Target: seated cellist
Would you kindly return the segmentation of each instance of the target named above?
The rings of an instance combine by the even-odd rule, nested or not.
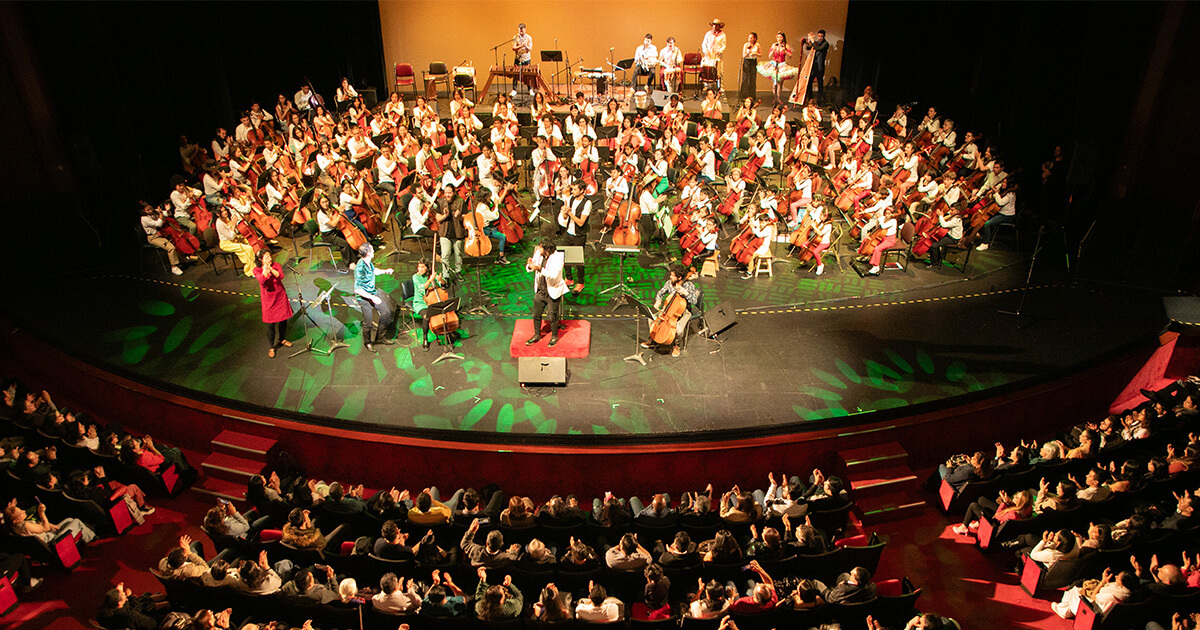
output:
[[[817,223],[814,228],[808,244],[808,248],[816,262],[815,275],[819,276],[823,274],[824,267],[823,258],[823,252],[829,248],[831,243],[832,223],[829,216],[819,204],[814,204],[813,208],[818,213]]]
[[[687,308],[677,321],[676,326],[676,332],[671,348],[672,357],[678,357],[680,353],[680,343],[687,325],[692,317],[692,309],[699,309],[700,292],[690,279],[690,275],[682,264],[674,263],[670,269],[670,277],[657,293],[653,307],[655,311],[659,310],[676,295],[682,296],[687,302]],[[643,348],[652,348],[657,345],[653,340],[649,339],[641,344]]]
[[[931,245],[928,252],[928,259],[925,263],[925,267],[932,267],[940,264],[943,259],[943,250],[959,242],[963,235],[963,225],[962,220],[956,210],[952,209],[948,212],[939,212],[936,217],[941,228],[949,230],[946,234]]]

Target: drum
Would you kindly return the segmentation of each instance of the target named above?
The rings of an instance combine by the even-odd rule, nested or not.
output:
[[[706,59],[701,62],[700,77],[701,81],[717,81],[717,59]]]
[[[475,68],[471,66],[461,66],[453,68],[454,80],[454,86],[463,88],[469,87],[475,84]]]
[[[648,97],[647,92],[643,90],[635,91],[634,99],[635,107],[640,110],[644,110],[648,108]]]

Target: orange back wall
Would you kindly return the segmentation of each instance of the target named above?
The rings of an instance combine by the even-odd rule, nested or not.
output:
[[[477,68],[477,81],[481,88],[494,59],[491,47],[511,39],[522,21],[533,38],[533,63],[538,63],[540,50],[563,50],[573,63],[582,57],[587,68],[601,65],[613,47],[612,62],[632,57],[647,31],[654,35],[654,44],[661,49],[668,36],[674,36],[682,52],[698,51],[709,21],[723,19],[728,42],[724,58],[726,90],[736,92],[742,45],[751,31],[757,31],[764,55],[780,29],[794,47],[807,32],[824,29],[831,44],[825,77],[839,77],[848,1],[770,0],[380,0],[379,5],[386,66],[390,80],[396,63],[411,63],[418,74],[431,62],[442,61],[452,67],[467,59]],[[554,64],[543,64],[542,73],[551,84]],[[513,61],[511,43],[505,43],[499,51]],[[759,78],[759,89],[769,90],[769,81]],[[798,64],[796,55],[788,63]]]

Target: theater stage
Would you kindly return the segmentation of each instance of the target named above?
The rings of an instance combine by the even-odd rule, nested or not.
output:
[[[613,311],[600,291],[617,282],[618,265],[610,255],[588,251],[586,290],[565,304],[568,318],[585,318],[592,324],[589,357],[568,360],[569,386],[521,388],[509,347],[515,322],[531,313],[531,281],[522,264],[531,248],[525,244],[509,255],[515,264],[486,269],[480,284],[497,295],[492,315],[463,315],[464,337],[455,348],[466,359],[432,364],[439,348],[423,352],[413,333],[401,332],[398,344],[365,351],[360,336],[360,315],[344,303],[352,290],[352,275],[333,272],[324,251],[315,270],[301,260],[298,281],[307,300],[334,284],[333,334],[350,345],[332,354],[268,357],[255,280],[237,277],[223,260],[219,277],[207,265],[194,265],[180,278],[167,275],[150,253],[117,269],[31,281],[15,293],[30,297],[10,305],[11,317],[47,341],[90,363],[164,390],[257,413],[347,428],[479,442],[535,442],[574,435],[615,436],[631,441],[725,439],[793,431],[872,422],[895,409],[923,410],[1058,377],[1153,336],[1165,321],[1157,295],[1112,286],[1073,284],[1066,272],[1040,260],[1020,318],[999,312],[1018,308],[1028,269],[1028,259],[999,244],[988,252],[974,252],[966,275],[952,268],[926,269],[920,263],[871,279],[831,263],[820,278],[785,258],[776,260],[774,276],[745,280],[731,270],[698,281],[709,307],[726,302],[738,311],[737,324],[713,341],[693,336],[679,358],[646,350],[647,366],[622,360],[635,351],[635,320],[630,306]],[[650,301],[666,275],[657,258],[644,255],[624,268],[627,281],[640,298]],[[379,287],[399,296],[398,283],[411,275],[416,254],[391,255],[390,241],[376,263],[395,266],[395,276],[380,276]],[[304,345],[305,327],[294,319],[288,335],[296,349]],[[462,299],[474,301],[474,272],[463,283]],[[329,345],[320,328],[306,332],[319,349]],[[324,328],[331,315],[314,309],[314,320]],[[282,259],[291,255],[290,243],[283,239]],[[293,294],[295,275],[288,271],[287,284]]]

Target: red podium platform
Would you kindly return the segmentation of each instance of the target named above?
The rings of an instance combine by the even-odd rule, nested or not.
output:
[[[567,329],[560,331],[558,343],[553,347],[548,346],[550,337],[548,320],[543,320],[542,324],[543,334],[538,343],[531,345],[524,344],[532,335],[532,319],[517,319],[510,345],[510,353],[513,358],[528,357],[547,357],[584,358],[588,356],[590,349],[590,322],[583,320],[564,320],[560,323],[567,325]]]

